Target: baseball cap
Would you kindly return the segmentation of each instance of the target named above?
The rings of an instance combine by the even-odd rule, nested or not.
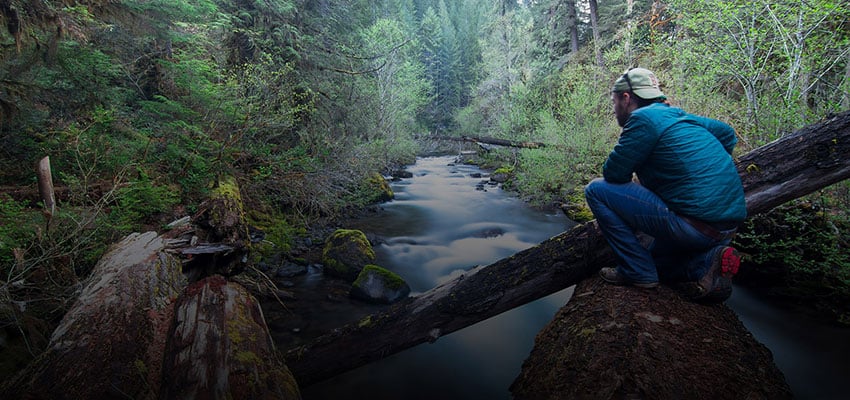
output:
[[[654,73],[647,69],[643,68],[631,68],[616,80],[612,90],[614,92],[623,92],[630,91],[639,97],[648,100],[660,98],[666,99],[666,97],[660,89],[658,80]]]

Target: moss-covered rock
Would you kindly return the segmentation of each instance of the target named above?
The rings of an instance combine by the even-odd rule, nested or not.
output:
[[[505,183],[513,179],[514,171],[513,167],[504,166],[497,169],[491,174],[490,179],[491,181],[499,183]]]
[[[388,182],[382,175],[376,172],[370,175],[367,179],[367,185],[369,189],[371,198],[377,203],[389,201],[394,198],[394,194]]]
[[[375,258],[375,254],[366,236],[361,230],[337,229],[327,240],[323,250],[322,261],[325,267],[325,273],[331,276],[339,277],[351,281],[353,281],[365,266],[374,262]]]
[[[408,284],[398,275],[386,269],[379,266],[370,264],[365,266],[354,282],[350,292],[351,297],[363,300],[370,302],[390,304],[407,297],[411,290]]]

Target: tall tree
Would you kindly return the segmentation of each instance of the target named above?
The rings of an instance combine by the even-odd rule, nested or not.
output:
[[[363,83],[371,95],[363,96],[369,101],[365,104],[364,111],[374,122],[373,128],[368,134],[368,141],[375,151],[374,156],[387,158],[387,165],[396,160],[392,159],[394,149],[398,148],[405,141],[410,142],[418,127],[416,120],[417,114],[426,103],[429,83],[424,76],[424,70],[418,57],[415,40],[406,36],[401,23],[392,19],[381,19],[363,32],[364,49],[373,55],[371,63],[372,67],[368,75],[371,79]]]
[[[425,67],[426,75],[432,86],[431,97],[431,103],[423,113],[423,118],[431,131],[435,130],[439,123],[437,122],[440,117],[440,106],[445,100],[440,97],[444,91],[442,87],[444,83],[442,75],[444,59],[440,57],[444,41],[443,36],[443,32],[441,28],[439,18],[434,8],[429,7],[425,10],[420,26],[420,31],[422,35],[422,60]]]
[[[604,63],[602,53],[601,33],[600,30],[598,5],[596,0],[588,0],[589,5],[591,25],[593,34],[594,52],[597,66],[603,69]]]

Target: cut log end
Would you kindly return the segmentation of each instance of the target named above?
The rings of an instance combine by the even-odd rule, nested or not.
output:
[[[703,305],[685,301],[671,289],[664,286],[650,290],[609,285],[594,277],[578,284],[573,298],[536,337],[534,349],[524,363],[520,374],[510,388],[516,399],[609,399],[632,398],[663,399],[790,399],[792,395],[783,375],[774,364],[771,352],[753,338],[731,310],[723,305]]]

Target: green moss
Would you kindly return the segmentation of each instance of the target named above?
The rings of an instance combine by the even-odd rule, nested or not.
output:
[[[287,252],[291,250],[292,243],[298,235],[303,233],[304,229],[294,226],[289,222],[284,214],[276,211],[272,211],[265,207],[249,211],[246,216],[247,222],[252,226],[264,233],[264,241],[255,248],[260,255],[267,255],[274,252]]]
[[[392,200],[394,198],[394,194],[389,184],[386,179],[384,179],[382,175],[376,172],[370,175],[366,180],[366,187],[365,189],[370,202],[384,202]]]
[[[402,288],[407,283],[400,276],[380,266],[370,264],[365,266],[354,283],[355,287],[363,284],[368,272],[373,272],[381,276],[387,288],[394,290]]]
[[[583,190],[582,188],[574,188],[566,198],[567,204],[564,208],[564,211],[568,218],[576,222],[581,223],[587,222],[593,220],[594,216],[586,203]]]
[[[493,174],[502,174],[509,175],[513,174],[514,170],[514,167],[510,166],[502,166],[494,171]]]
[[[322,261],[327,271],[338,276],[346,277],[353,280],[362,267],[371,262],[375,259],[375,254],[368,240],[363,232],[358,230],[338,229],[328,239],[323,251]]]
[[[248,327],[254,324],[254,322],[249,316],[251,311],[243,309],[236,310],[233,314],[234,318],[227,320],[226,325],[228,338],[235,347],[247,341],[252,343],[257,341],[256,335],[252,333],[247,336],[243,335],[242,327]]]
[[[148,371],[148,370],[147,366],[143,360],[137,359],[133,361],[133,366],[139,375],[143,377],[147,375]]]
[[[250,351],[238,351],[234,356],[237,361],[243,364],[254,365],[259,365],[263,363],[262,359],[255,353]]]
[[[226,176],[218,180],[218,185],[213,191],[213,197],[222,197],[237,200],[241,203],[241,196],[238,184],[233,176]]]

